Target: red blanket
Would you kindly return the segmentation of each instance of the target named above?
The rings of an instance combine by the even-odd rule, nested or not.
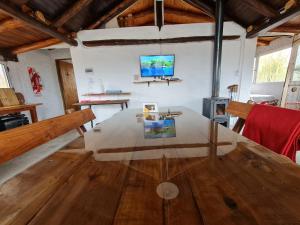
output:
[[[287,109],[266,105],[255,104],[253,107],[246,120],[245,127],[243,133],[244,136],[274,151],[278,153],[286,156],[295,161],[296,150],[300,150],[300,111]]]

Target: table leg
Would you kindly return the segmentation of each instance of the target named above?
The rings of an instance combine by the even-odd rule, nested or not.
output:
[[[93,128],[94,127],[93,120],[91,120],[91,127]],[[92,105],[89,105],[89,107],[92,111]]]
[[[128,108],[128,103],[126,101],[125,104],[126,108]]]
[[[36,111],[36,107],[32,107],[30,110],[30,112],[32,123],[38,122],[37,112]]]
[[[123,111],[124,110],[124,106],[122,102],[120,105],[121,105],[121,110]]]

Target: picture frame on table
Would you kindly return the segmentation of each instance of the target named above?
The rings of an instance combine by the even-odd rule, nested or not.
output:
[[[143,103],[143,113],[158,113],[158,107],[157,103]]]

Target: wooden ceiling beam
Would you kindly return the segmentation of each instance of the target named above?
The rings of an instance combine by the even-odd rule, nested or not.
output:
[[[300,7],[299,5],[291,9],[285,13],[275,18],[269,20],[269,21],[255,27],[251,30],[252,31],[247,32],[247,38],[253,38],[265,33],[278,27],[287,22],[293,18],[300,15]]]
[[[6,19],[1,21],[0,22],[0,33],[1,33],[11,30],[19,28],[25,25],[24,24],[22,21],[15,19]]]
[[[208,16],[203,14],[199,14],[185,11],[168,8],[165,8],[164,13],[167,15],[173,15],[175,16],[189,18],[187,19],[194,20],[196,22],[214,22],[214,19]]]
[[[28,15],[24,13],[17,7],[8,1],[6,0],[2,0],[4,1],[0,1],[0,9],[4,11],[9,15],[24,22],[29,25],[38,30],[51,36],[69,44],[73,46],[77,46],[78,45],[77,41],[73,39],[68,37],[68,36],[58,32],[58,31],[36,20]]]
[[[203,11],[209,16],[213,18],[215,18],[215,10],[214,6],[210,5],[206,3],[202,0],[182,0],[189,4]],[[233,16],[225,12],[224,17],[225,20],[228,21],[233,21],[240,25],[241,26],[245,28],[246,26],[247,28],[246,24],[245,24],[239,20],[240,19],[235,16]]]
[[[266,4],[260,0],[243,0],[244,5],[245,4],[256,12],[257,12],[262,15],[266,17],[272,18],[280,15],[281,14],[270,6]]]
[[[66,23],[78,13],[84,8],[88,6],[93,0],[77,0],[74,4],[61,15],[53,24],[54,27],[61,27]]]
[[[270,31],[274,32],[278,32],[293,33],[297,34],[300,33],[300,25],[294,26],[296,25],[282,25],[280,26],[275,28]]]
[[[126,16],[119,16],[118,19],[118,23],[120,27],[140,26],[144,26],[150,22],[150,23],[154,23],[154,8],[152,7],[143,11],[138,12],[134,14],[130,14]]]
[[[109,11],[110,12],[104,13],[101,17],[97,19],[97,21],[92,24],[87,28],[89,29],[94,29],[98,28],[112,19],[117,16],[131,6],[139,0],[122,0],[122,1]]]
[[[88,47],[111,46],[115,46],[134,45],[139,45],[154,44],[158,44],[179,43],[197,42],[210,41],[214,41],[214,36],[194,36],[190,37],[179,37],[175,38],[157,39],[121,39],[101,40],[87,41],[83,41],[83,45],[84,45]],[[223,40],[236,40],[240,38],[240,36],[238,35],[231,35],[229,36],[223,36]]]
[[[3,58],[4,61],[13,61],[18,62],[18,58],[17,55],[13,54],[8,50],[10,49],[0,49],[0,54]]]
[[[209,5],[206,3],[200,0],[183,0],[187,3],[203,11],[209,16],[213,18],[215,18],[215,10],[213,6]]]
[[[137,26],[143,26],[148,25],[153,23],[154,19],[154,12],[153,8],[150,8],[143,11],[134,14],[130,14],[130,16],[122,16],[118,17],[118,22],[120,27]],[[205,14],[201,14],[192,12],[184,11],[172,8],[165,7],[164,11],[165,15],[165,22],[174,24],[178,24],[178,22],[175,22],[166,18],[169,16],[176,16],[180,18],[184,17],[192,21],[192,23],[209,22],[214,22],[214,19],[210,17]],[[129,24],[128,20],[132,20],[133,21]],[[151,20],[148,19],[151,18]]]
[[[135,13],[132,15],[134,18],[141,18],[147,16],[152,16],[152,14],[154,19],[154,8],[152,7],[148,9],[146,9],[146,10]]]
[[[13,55],[15,55],[26,52],[42,48],[48,47],[55,44],[61,43],[61,41],[55,38],[49,38],[51,39],[47,39],[32,43],[19,46],[9,50]]]
[[[257,42],[257,46],[266,46],[270,45],[270,42],[272,41],[262,40],[258,39]]]

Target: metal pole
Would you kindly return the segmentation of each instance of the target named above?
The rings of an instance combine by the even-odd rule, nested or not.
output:
[[[215,30],[214,50],[213,67],[212,91],[212,97],[219,97],[220,82],[221,68],[222,47],[223,31],[224,15],[223,0],[216,0],[215,21],[216,21]]]

